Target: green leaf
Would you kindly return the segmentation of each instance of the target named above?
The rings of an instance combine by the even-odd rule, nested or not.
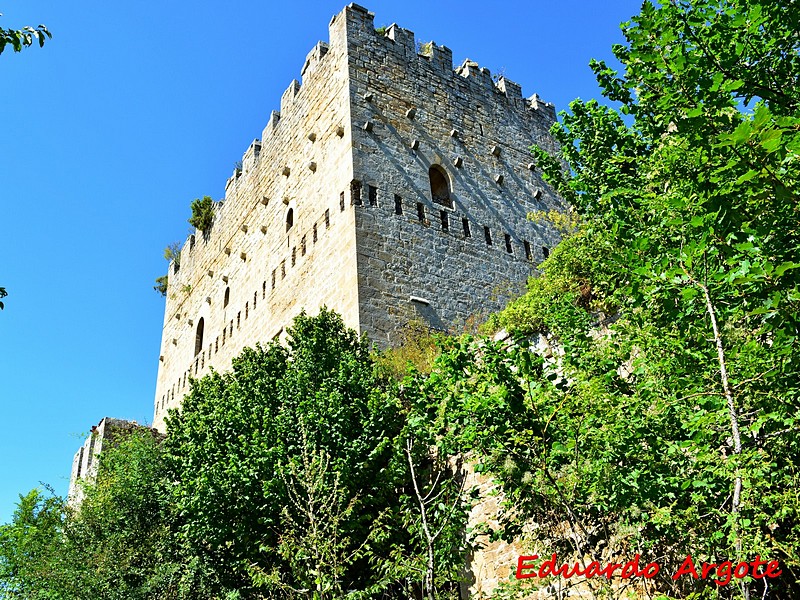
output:
[[[737,179],[736,184],[739,185],[743,183],[751,180],[759,174],[759,172],[755,170],[751,169]]]
[[[777,277],[781,277],[787,270],[796,268],[800,267],[800,263],[790,262],[784,262],[776,267],[774,272]]]

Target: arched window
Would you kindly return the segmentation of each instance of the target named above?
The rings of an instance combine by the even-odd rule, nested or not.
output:
[[[224,295],[224,297],[223,308],[227,307],[229,303],[230,295],[230,289],[226,288]]]
[[[453,204],[450,191],[450,186],[447,174],[439,165],[432,165],[429,170],[429,176],[431,189],[431,193],[433,202],[452,208]]]
[[[198,323],[196,332],[195,349],[194,356],[198,355],[202,349],[203,345],[204,325],[204,320],[201,316]]]
[[[287,232],[292,228],[294,219],[293,214],[293,208],[291,208],[287,211],[286,218],[286,230]]]

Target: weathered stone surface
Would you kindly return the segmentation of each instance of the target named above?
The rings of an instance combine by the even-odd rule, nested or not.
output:
[[[90,434],[74,456],[68,493],[68,501],[71,506],[78,506],[83,498],[83,489],[80,482],[94,483],[96,479],[98,470],[100,453],[114,443],[121,435],[125,435],[134,430],[142,428],[137,422],[105,417],[97,425],[92,427]],[[154,436],[159,434],[153,430]]]

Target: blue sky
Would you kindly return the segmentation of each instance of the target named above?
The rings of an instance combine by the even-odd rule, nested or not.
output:
[[[65,495],[73,456],[89,428],[105,416],[151,422],[164,302],[153,290],[154,278],[166,272],[163,247],[187,236],[190,200],[207,194],[219,200],[235,163],[263,128],[289,82],[299,75],[305,56],[318,40],[327,40],[327,23],[344,5],[343,0],[311,0],[303,3],[232,0],[225,2],[152,1],[121,3],[81,0],[70,2],[0,0],[0,27],[47,24],[54,36],[44,47],[0,54],[0,284],[10,292],[0,316],[0,523],[9,521],[19,496],[44,481]],[[453,49],[456,66],[468,57],[522,85],[525,97],[535,92],[561,110],[575,97],[592,98],[599,94],[587,62],[592,58],[611,58],[610,46],[623,40],[617,25],[639,11],[639,0],[575,0],[477,3],[468,1],[375,0],[364,5],[376,14],[376,26],[396,23],[415,32],[419,41],[434,40]]]

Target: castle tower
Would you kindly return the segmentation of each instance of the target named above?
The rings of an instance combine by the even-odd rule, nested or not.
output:
[[[353,3],[331,19],[328,43],[320,42],[309,52],[301,71],[302,84],[292,81],[280,100],[280,112],[273,112],[261,137],[250,145],[226,186],[225,199],[217,205],[212,228],[191,236],[182,249],[180,267],[170,266],[155,402],[154,426],[163,431],[166,409],[177,406],[189,388],[189,378],[205,375],[211,367],[224,372],[244,347],[280,338],[292,319],[303,309],[312,314],[324,305],[340,313],[349,327],[365,333],[380,346],[388,346],[410,321],[420,321],[433,329],[460,329],[472,318],[500,309],[510,296],[521,291],[532,270],[558,240],[557,232],[525,219],[530,211],[558,208],[558,201],[534,171],[529,147],[534,144],[552,152],[556,144],[547,132],[555,119],[554,107],[535,96],[523,99],[519,85],[503,77],[493,80],[489,71],[468,60],[454,71],[450,49],[430,43],[417,46],[412,32],[394,25],[381,32],[375,30],[372,13]]]

